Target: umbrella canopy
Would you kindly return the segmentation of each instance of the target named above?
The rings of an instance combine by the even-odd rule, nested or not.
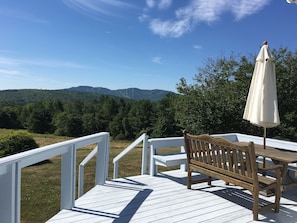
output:
[[[288,3],[293,3],[297,4],[297,0],[287,0]]]
[[[277,92],[276,87],[276,80],[274,58],[267,44],[267,41],[265,41],[257,57],[252,79],[244,112],[243,119],[250,121],[253,125],[264,127],[264,149],[265,147],[266,128],[271,128],[276,126],[280,124],[279,114],[278,109]]]

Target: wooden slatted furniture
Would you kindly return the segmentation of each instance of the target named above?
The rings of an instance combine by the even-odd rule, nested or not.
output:
[[[296,172],[297,154],[296,152],[288,151],[284,150],[276,149],[267,145],[265,149],[264,150],[263,145],[255,144],[254,143],[255,148],[255,152],[256,156],[264,157],[269,158],[272,160],[270,163],[273,164],[277,164],[282,165],[281,174],[281,191],[285,190],[286,189],[295,188],[297,187],[297,183],[289,174],[288,170],[290,170]],[[242,145],[246,145],[249,143],[245,142],[235,142],[237,144]],[[265,163],[269,162],[267,159]],[[293,166],[294,162],[296,166]]]
[[[264,210],[273,208],[276,213],[279,212],[280,198],[281,194],[280,187],[280,170],[281,166],[278,165],[260,170],[263,171],[274,171],[275,178],[264,176],[258,173],[256,162],[255,150],[253,142],[251,142],[245,145],[239,145],[221,137],[215,138],[208,135],[192,135],[184,132],[185,148],[188,161],[188,175],[187,186],[189,190],[192,184],[203,182],[207,182],[211,186],[211,177],[216,178],[241,187],[250,191],[253,197],[253,219],[258,221],[258,212]],[[259,192],[263,190],[267,190],[272,188],[275,192],[275,201],[265,206],[259,206]],[[192,179],[192,171],[197,171],[207,176],[206,178],[195,180]]]

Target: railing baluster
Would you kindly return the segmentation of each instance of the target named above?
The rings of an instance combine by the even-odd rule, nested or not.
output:
[[[82,196],[84,193],[84,167],[97,153],[98,145],[96,145],[96,146],[87,156],[79,165],[78,182],[78,197]]]

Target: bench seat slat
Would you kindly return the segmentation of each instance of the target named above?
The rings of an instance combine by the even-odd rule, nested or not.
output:
[[[183,164],[187,164],[187,158],[186,153],[175,153],[173,154],[168,154],[154,155],[154,159],[157,165],[168,167],[166,166],[173,166]]]

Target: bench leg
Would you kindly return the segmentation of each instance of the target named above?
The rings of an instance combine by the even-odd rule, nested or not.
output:
[[[187,183],[187,189],[191,189],[192,179],[192,170],[189,166],[188,168],[188,172]]]
[[[275,202],[274,206],[275,205],[274,209],[275,213],[278,213],[279,211],[280,205],[281,189],[281,181],[280,170],[278,170],[277,172],[276,170],[276,175],[277,181],[276,179],[275,195]]]
[[[274,211],[275,213],[279,213],[280,205],[280,191],[278,195],[277,193],[279,192],[276,192],[275,197],[275,204]]]
[[[259,205],[259,191],[254,191],[253,193],[252,191],[253,199],[253,219],[254,221],[258,221]]]
[[[211,184],[212,177],[208,176],[208,180],[207,180],[209,187]]]

